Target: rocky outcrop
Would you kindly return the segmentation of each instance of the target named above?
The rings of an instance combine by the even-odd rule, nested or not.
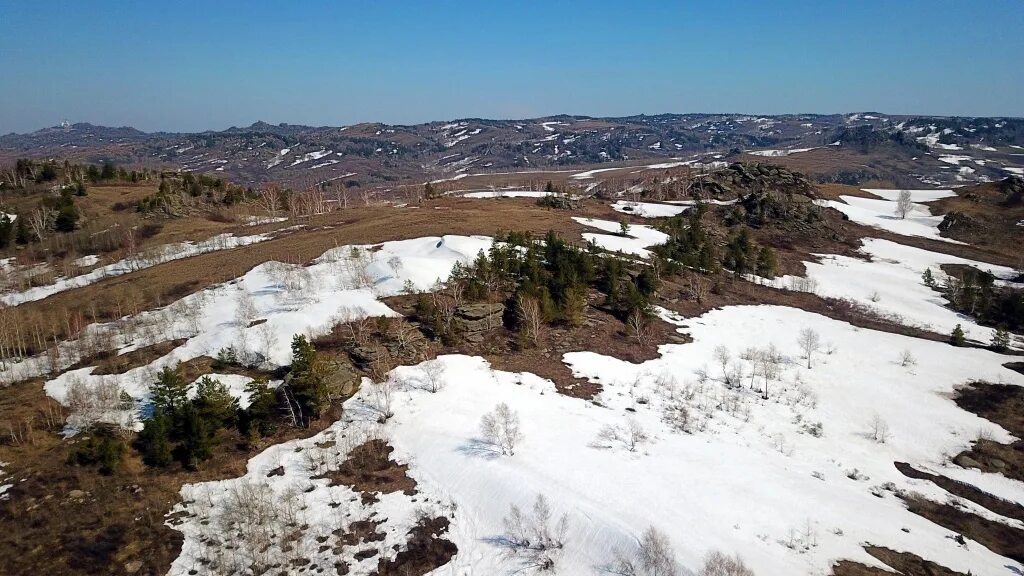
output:
[[[485,333],[502,326],[505,307],[503,303],[473,303],[459,306],[455,312],[454,322],[457,330],[468,342],[478,342],[482,340]]]
[[[938,226],[939,230],[948,234],[962,234],[975,232],[980,228],[975,219],[965,213],[957,211],[948,212]]]

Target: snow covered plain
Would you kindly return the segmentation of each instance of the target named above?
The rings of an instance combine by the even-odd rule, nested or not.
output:
[[[646,248],[666,243],[670,236],[647,225],[630,224],[626,236],[617,235],[621,229],[620,223],[611,221],[580,217],[573,217],[574,221],[588,227],[596,228],[613,234],[582,233],[583,238],[588,242],[592,241],[605,250],[638,256],[642,258],[650,258],[651,252]]]
[[[818,200],[818,205],[834,208],[842,212],[855,222],[887,230],[898,234],[924,237],[954,243],[963,243],[948,238],[942,237],[938,228],[943,219],[942,215],[932,216],[927,206],[921,203],[936,199],[924,194],[917,195],[922,200],[915,199],[912,192],[912,209],[904,219],[896,215],[897,201],[888,199],[891,194],[885,194],[885,199],[875,199],[844,195],[840,196],[841,202],[830,200]],[[897,199],[899,191],[891,191],[896,193]]]
[[[908,512],[896,493],[907,490],[944,502],[952,498],[929,482],[904,478],[891,464],[900,460],[970,481],[1008,499],[1024,501],[1024,484],[947,465],[946,456],[964,449],[982,432],[1003,443],[1011,439],[1006,431],[957,407],[949,397],[954,387],[974,379],[1024,385],[1024,377],[1001,366],[1012,357],[856,327],[797,309],[772,306],[730,306],[684,321],[664,310],[660,314],[693,337],[693,343],[661,345],[659,358],[637,365],[583,350],[562,357],[575,374],[602,384],[596,403],[559,395],[552,383],[532,374],[495,371],[481,358],[448,355],[436,361],[442,386],[435,394],[425,390],[429,364],[394,369],[387,384],[367,382],[346,405],[344,418],[313,438],[271,447],[251,460],[242,478],[184,486],[179,510],[187,514],[172,524],[186,537],[171,574],[237,573],[278,552],[277,544],[251,551],[243,538],[274,529],[274,520],[239,522],[237,503],[243,499],[271,502],[275,514],[307,526],[283,555],[330,565],[338,558],[318,540],[359,520],[378,520],[385,539],[358,547],[376,547],[379,555],[361,560],[346,555],[351,574],[368,574],[399,545],[419,514],[449,516],[458,554],[435,575],[522,574],[536,557],[512,552],[503,542],[503,521],[512,503],[527,510],[540,493],[550,501],[555,516],[566,514],[565,547],[552,553],[560,574],[600,574],[618,549],[628,553],[644,529],[654,525],[670,537],[682,567],[694,570],[708,551],[739,552],[758,575],[826,574],[834,560],[847,558],[879,566],[861,547],[869,542],[917,554],[965,573],[1017,575],[1023,567],[971,541],[958,546],[951,532]],[[166,356],[116,378],[135,398],[145,399],[157,369],[232,345],[265,356],[269,364],[287,364],[292,334],[323,332],[340,319],[395,314],[377,298],[411,290],[425,290],[492,243],[489,238],[447,236],[332,249],[308,267],[267,262],[231,283],[210,288],[169,307],[139,315],[139,333],[123,352],[176,336],[189,340]],[[806,266],[818,294],[844,296],[944,332],[962,322],[970,337],[988,339],[980,328],[942,307],[941,298],[920,283],[926,266],[941,280],[938,264],[970,261],[869,238],[862,249],[873,261],[832,256]],[[316,477],[337,466],[352,448],[371,438],[386,438],[418,484],[416,495],[388,494],[369,504],[351,489]],[[502,456],[480,438],[479,419],[502,401],[518,412],[524,437],[512,456]],[[72,381],[102,382],[85,367],[47,381],[46,391],[60,401]],[[665,241],[649,226],[632,225],[629,238],[607,235],[635,250]],[[808,367],[796,343],[798,331],[813,328],[825,342]],[[634,423],[646,438],[633,449],[601,432],[613,428],[621,435]],[[379,426],[380,389],[393,387],[392,418]],[[755,373],[754,349],[773,352],[773,374]],[[1020,524],[953,497],[959,505],[984,517],[1016,526]],[[580,224],[618,233],[619,223],[579,218]],[[731,357],[724,372],[712,360],[718,345]],[[1006,279],[1012,270],[979,264]],[[239,317],[268,319],[254,327]],[[917,361],[901,364],[904,349]],[[123,323],[89,329],[123,329]],[[877,422],[886,424],[880,443]],[[242,379],[230,386],[240,394]]]
[[[836,255],[818,254],[819,262],[804,262],[806,273],[805,277],[786,276],[760,281],[773,286],[811,292],[821,296],[849,299],[899,323],[940,333],[949,333],[957,324],[961,324],[968,338],[987,343],[992,339],[993,329],[979,325],[970,318],[945,307],[946,301],[940,293],[924,285],[921,275],[930,268],[938,285],[942,284],[945,277],[939,266],[943,264],[955,264],[971,266],[991,273],[1005,282],[1017,275],[1011,268],[967,259],[899,244],[888,240],[866,238],[860,251],[871,260]]]
[[[459,196],[466,198],[486,199],[497,198],[542,198],[551,195],[560,195],[556,193],[543,191],[514,189],[505,190],[499,189],[494,190],[474,191],[473,192],[459,193]]]
[[[503,520],[512,504],[528,510],[539,493],[548,498],[554,517],[566,514],[565,547],[551,553],[558,574],[600,574],[617,549],[629,553],[646,527],[655,526],[670,537],[681,565],[693,570],[709,550],[738,551],[758,575],[826,574],[834,561],[844,557],[879,566],[861,547],[866,541],[912,552],[966,573],[1012,574],[1022,566],[992,553],[974,541],[958,546],[948,531],[908,511],[896,494],[905,491],[944,501],[949,496],[929,482],[905,478],[891,465],[895,460],[940,467],[944,455],[964,449],[982,428],[1002,442],[1011,439],[1005,431],[959,408],[947,397],[955,385],[978,378],[1024,385],[1024,377],[999,365],[1009,359],[993,353],[861,329],[795,308],[735,305],[686,322],[694,343],[662,346],[660,358],[637,365],[589,352],[569,353],[564,358],[576,375],[599,381],[605,388],[594,403],[557,394],[552,383],[531,374],[496,371],[478,357],[440,357],[442,387],[435,394],[425,390],[426,365],[395,368],[387,385],[398,388],[392,404],[394,416],[377,428],[377,385],[366,381],[359,394],[346,403],[346,417],[316,437],[271,448],[251,461],[244,478],[185,486],[183,493],[185,547],[170,573],[209,572],[196,558],[218,558],[217,529],[230,514],[232,498],[250,486],[269,486],[274,498],[299,498],[304,506],[300,520],[310,525],[296,546],[312,559],[334,561],[316,548],[315,538],[358,519],[383,519],[384,541],[368,544],[384,555],[412,523],[411,507],[452,517],[449,536],[460,549],[452,562],[433,573],[457,575],[528,573],[535,555],[512,552],[504,543]],[[419,495],[385,494],[377,504],[364,504],[355,492],[312,478],[342,461],[351,439],[322,450],[326,440],[368,436],[388,438],[397,461],[409,463]],[[708,365],[716,346],[726,346],[738,366],[744,349],[776,344],[781,369],[768,383],[768,399],[763,398],[763,377],[727,387],[717,369]],[[480,439],[479,420],[502,401],[519,413],[523,437],[512,456],[504,456]],[[814,356],[809,370],[795,342],[800,328],[815,329],[832,349]],[[606,427],[626,428],[633,421],[647,436],[635,449],[601,437]],[[872,438],[875,418],[889,424],[884,443]],[[377,564],[352,559],[351,574],[368,574]],[[916,366],[901,367],[898,355],[904,348],[921,360]],[[1010,524],[1021,524],[959,501],[970,511]],[[278,465],[285,467],[283,476],[267,477]],[[1007,489],[1020,495],[1020,484]]]

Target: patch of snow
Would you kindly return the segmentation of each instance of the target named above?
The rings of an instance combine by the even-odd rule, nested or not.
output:
[[[651,253],[647,248],[666,243],[670,237],[666,234],[646,225],[630,224],[626,236],[617,235],[621,229],[619,222],[579,217],[572,217],[573,220],[582,225],[614,233],[614,235],[608,234],[585,233],[581,234],[586,241],[595,243],[600,247],[606,250],[634,255],[644,258],[650,257]]]
[[[133,257],[127,258],[95,269],[85,274],[67,278],[60,278],[52,284],[34,287],[21,292],[3,294],[0,298],[0,302],[9,306],[15,306],[23,303],[42,299],[60,292],[89,285],[102,279],[121,275],[151,267],[163,263],[215,251],[235,248],[268,240],[269,236],[263,234],[248,236],[234,236],[230,234],[222,234],[200,242],[189,241],[158,246]]]
[[[647,218],[659,218],[675,216],[685,211],[688,207],[679,205],[644,202],[619,201],[611,205],[612,209],[622,213],[631,214]]]

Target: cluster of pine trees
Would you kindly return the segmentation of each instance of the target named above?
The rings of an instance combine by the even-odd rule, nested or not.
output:
[[[135,205],[138,211],[145,214],[162,213],[169,215],[180,215],[184,208],[196,203],[202,203],[220,206],[231,206],[256,196],[252,190],[233,185],[221,179],[203,174],[183,173],[161,173],[160,182],[157,192],[142,199]]]
[[[650,313],[650,300],[661,283],[655,268],[601,253],[594,244],[583,248],[571,245],[551,231],[540,241],[528,233],[513,232],[496,235],[496,241],[487,253],[481,252],[469,266],[456,266],[449,281],[449,288],[454,288],[466,302],[505,302],[505,325],[523,335],[530,335],[531,323],[540,322],[551,325],[577,326],[582,324],[588,304],[588,292],[594,289],[604,294],[603,306],[611,313],[623,319],[635,314],[647,317]],[[446,339],[458,336],[450,333],[451,324],[445,321],[445,313],[429,295],[421,295],[416,306],[416,317],[432,335]]]
[[[940,287],[929,268],[923,275],[923,282],[930,287],[941,291],[949,301],[952,308],[959,312],[975,317],[980,323],[991,326],[996,326],[1002,329],[1017,330],[1024,328],[1024,294],[1020,291],[996,286],[995,277],[991,273],[968,267],[947,276]]]
[[[330,388],[327,369],[311,342],[305,336],[296,335],[292,342],[293,361],[289,373],[279,388],[271,389],[264,380],[253,380],[245,388],[250,404],[242,409],[224,384],[208,376],[202,378],[195,385],[194,395],[189,399],[189,384],[185,379],[179,366],[161,370],[152,388],[151,414],[146,420],[136,443],[145,463],[155,467],[165,467],[176,461],[188,469],[196,469],[211,456],[215,447],[227,436],[224,432],[236,431],[246,446],[257,446],[261,438],[274,434],[282,422],[296,426],[307,426],[337,399]],[[236,364],[233,353],[228,348],[219,354],[215,367]]]
[[[713,237],[703,224],[703,218],[709,208],[703,204],[698,204],[685,214],[667,219],[659,228],[669,236],[668,242],[653,249],[661,261],[660,266],[668,273],[676,273],[684,267],[706,274],[716,274],[723,267],[732,271],[738,275],[753,274],[768,278],[774,278],[778,272],[778,260],[775,252],[771,247],[757,244],[748,227],[740,225],[725,246],[724,253],[720,253]]]

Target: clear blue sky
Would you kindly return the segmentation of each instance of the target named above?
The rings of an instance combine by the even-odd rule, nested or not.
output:
[[[880,111],[890,113],[1024,116],[1024,4],[1023,0],[638,2],[622,1],[409,2],[172,1],[0,0],[0,133],[31,130],[69,120],[153,130],[189,131],[247,125],[257,120],[318,125],[342,125],[365,121],[408,123],[465,117],[520,118],[557,114],[618,115],[667,112],[744,112],[755,113]]]

